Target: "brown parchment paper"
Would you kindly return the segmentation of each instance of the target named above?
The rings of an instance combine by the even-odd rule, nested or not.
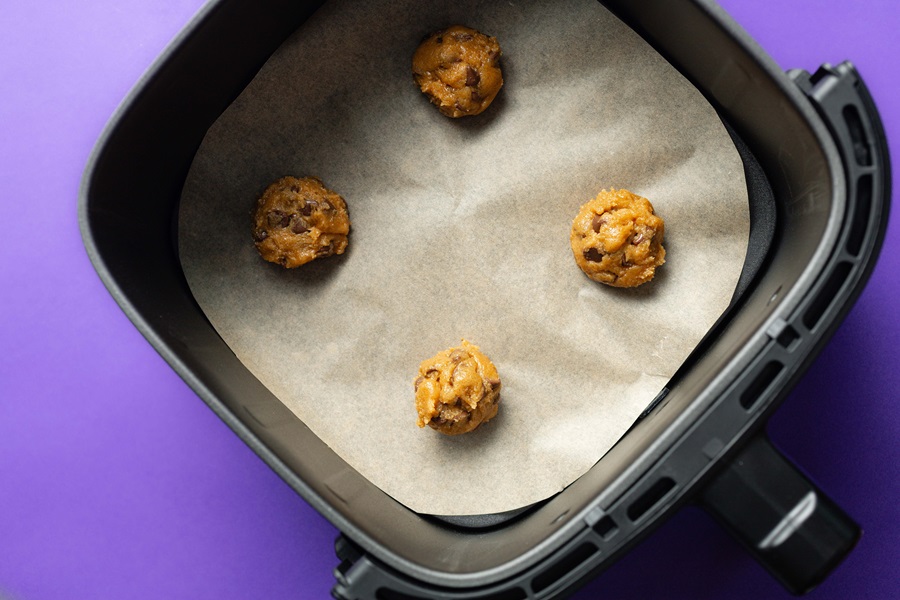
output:
[[[555,494],[590,468],[632,424],[727,306],[738,279],[748,242],[748,203],[741,162],[718,117],[698,92],[634,33],[593,0],[483,2],[416,0],[331,0],[286,41],[210,131],[197,154],[183,190],[179,228],[180,257],[193,294],[215,328],[249,370],[340,456],[382,490],[417,512],[448,515],[492,513],[518,508]],[[667,261],[650,284],[632,290],[612,289],[588,280],[575,265],[568,240],[570,225],[580,205],[606,187],[623,187],[649,198],[666,222]],[[251,242],[250,210],[268,183],[287,175],[316,175],[347,200],[352,223],[348,253],[289,270],[261,261]],[[426,33],[458,22],[498,37],[506,85],[484,114],[454,121],[441,115],[414,86],[410,68],[411,54]],[[420,361],[464,338],[480,346],[497,365],[503,381],[501,413],[474,433],[452,438],[416,426],[412,384]]]

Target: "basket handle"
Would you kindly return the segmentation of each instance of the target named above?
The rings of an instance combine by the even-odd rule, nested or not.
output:
[[[807,593],[826,577],[853,548],[861,535],[860,527],[777,450],[763,434],[751,441],[705,489],[700,498],[700,504],[743,544],[754,557],[793,594]]]

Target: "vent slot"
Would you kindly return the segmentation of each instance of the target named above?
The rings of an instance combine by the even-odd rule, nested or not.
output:
[[[675,486],[675,481],[668,477],[663,477],[657,481],[635,501],[628,507],[627,515],[631,521],[635,522],[639,519],[651,509],[671,491]]]
[[[830,306],[848,277],[851,269],[851,264],[847,262],[842,262],[837,265],[824,286],[818,291],[817,295],[812,301],[803,318],[804,324],[810,331],[817,325],[821,318]]]
[[[512,589],[484,596],[473,597],[472,600],[527,600],[527,593],[520,588],[514,588]],[[385,588],[379,588],[376,592],[376,600],[429,600],[431,599],[417,596],[412,596]]]
[[[740,399],[740,403],[743,408],[749,410],[768,390],[773,382],[783,369],[783,365],[777,361],[770,361],[762,370],[753,381],[741,395]]]
[[[535,578],[532,583],[532,587],[535,592],[539,592],[547,588],[552,585],[584,563],[589,560],[597,554],[598,549],[593,543],[583,543],[551,567],[546,571]]]
[[[430,600],[427,598],[408,595],[403,593],[391,590],[387,588],[379,588],[375,593],[376,600]]]
[[[593,527],[594,531],[603,539],[609,539],[618,529],[618,527],[614,520],[609,516],[605,516],[597,522]]]
[[[520,587],[487,596],[480,596],[474,600],[527,600],[527,595]]]
[[[843,108],[842,114],[850,136],[853,147],[853,153],[857,164],[861,166],[870,166],[872,163],[872,154],[870,144],[866,137],[865,129],[858,111],[854,105],[848,105]]]
[[[867,228],[871,206],[873,180],[871,174],[867,174],[860,177],[857,182],[856,195],[856,204],[854,208],[853,216],[847,241],[847,252],[854,256],[858,256],[861,249]]]

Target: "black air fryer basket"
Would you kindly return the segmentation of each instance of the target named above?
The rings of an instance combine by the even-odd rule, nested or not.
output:
[[[215,332],[191,296],[176,253],[176,218],[180,194],[189,166],[206,131],[289,34],[314,12],[318,4],[283,0],[217,0],[207,5],[143,78],[108,125],[86,170],[80,197],[80,220],[86,247],[105,285],[142,333],[209,406],[298,493],[341,530],[334,596],[340,599],[414,600],[419,599],[517,600],[559,598],[602,570],[685,502],[700,502],[789,590],[800,594],[820,582],[855,545],[860,528],[768,443],[762,429],[768,417],[805,370],[852,305],[872,270],[886,228],[890,186],[887,147],[877,112],[863,82],[850,63],[784,74],[711,0],[607,0],[603,4],[648,41],[705,95],[727,126],[744,161],[751,204],[751,234],[747,261],[731,307],[627,434],[592,469],[555,497],[517,513],[446,519],[411,512],[355,472],[249,373]]]

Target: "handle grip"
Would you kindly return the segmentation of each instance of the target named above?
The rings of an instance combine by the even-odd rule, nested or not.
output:
[[[861,535],[861,530],[856,523],[771,445],[767,438],[761,435],[752,440],[734,460],[706,488],[701,496],[701,505],[744,545],[755,558],[793,594],[807,593],[825,578],[853,548]]]

